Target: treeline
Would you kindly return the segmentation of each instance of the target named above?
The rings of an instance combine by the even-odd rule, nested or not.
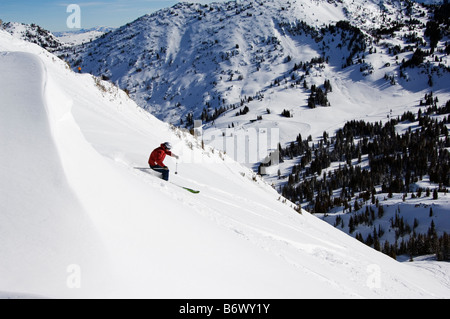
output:
[[[339,21],[334,25],[328,25],[323,27],[319,30],[310,26],[302,21],[300,21],[295,24],[289,23],[279,23],[280,28],[295,36],[306,34],[316,41],[316,43],[322,42],[326,35],[332,35],[339,36],[339,45],[336,47],[340,49],[345,48],[348,50],[349,54],[345,61],[346,61],[342,66],[343,69],[354,64],[353,60],[358,53],[363,52],[367,49],[367,44],[366,42],[367,38],[363,32],[357,27],[352,25],[347,21]]]
[[[390,243],[387,239],[384,243],[380,239],[386,232],[380,225],[376,226],[375,222],[377,218],[381,218],[385,213],[385,208],[377,202],[375,205],[368,205],[361,209],[362,213],[357,213],[351,216],[348,222],[348,225],[344,225],[343,219],[339,216],[337,216],[334,226],[342,229],[348,226],[350,234],[354,234],[355,238],[369,246],[395,259],[400,255],[407,255],[411,257],[423,255],[430,255],[434,254],[439,261],[446,261],[450,260],[450,239],[449,234],[445,232],[440,237],[437,233],[434,221],[432,220],[430,225],[426,234],[417,233],[417,228],[420,222],[415,218],[411,226],[401,215],[400,208],[398,208],[394,216],[390,221],[390,229],[394,231],[395,237],[394,243]],[[363,225],[371,227],[373,231],[364,238],[361,233],[356,232],[358,225]],[[430,217],[433,217],[433,210],[430,206]]]
[[[373,232],[364,239],[361,234],[356,234],[355,238],[369,246],[395,259],[401,255],[407,255],[411,257],[411,260],[414,256],[435,255],[438,261],[450,261],[450,238],[449,234],[445,232],[442,236],[438,236],[433,220],[426,234],[420,234],[410,230],[410,233],[398,242],[396,241],[392,244],[386,241],[382,245],[380,239],[384,231],[379,227],[378,229],[374,227]],[[407,227],[411,227],[408,224]]]
[[[443,38],[445,34],[445,30],[450,27],[450,5],[448,2],[437,6],[434,11],[434,14],[431,19],[427,22],[426,27],[425,34],[430,40],[431,52],[429,53],[433,54],[436,48],[439,41]]]
[[[445,34],[445,30],[449,28],[450,24],[450,4],[444,2],[444,4],[432,6],[430,7],[434,7],[434,11],[429,20],[426,24],[424,35],[428,38],[429,42],[430,50],[422,50],[417,46],[411,59],[406,61],[403,61],[401,66],[402,68],[418,66],[424,62],[426,57],[434,54],[439,42],[444,38]],[[450,54],[450,45],[446,43],[445,53]],[[436,56],[435,61],[439,62],[440,60],[442,63],[442,59],[438,60]],[[444,68],[448,71],[450,69]]]
[[[376,188],[381,186],[381,191],[391,197],[395,193],[406,193],[411,192],[410,186],[428,176],[431,182],[440,185],[436,190],[420,189],[413,196],[421,196],[425,191],[429,197],[432,191],[434,200],[438,198],[438,192],[447,192],[446,188],[450,186],[450,141],[447,126],[450,122],[450,100],[443,107],[437,107],[438,99],[430,92],[420,104],[426,106],[425,110],[420,109],[417,114],[406,112],[400,117],[390,120],[386,123],[368,123],[364,121],[350,121],[331,138],[326,131],[319,143],[313,143],[311,137],[303,141],[301,134],[286,149],[279,146],[280,160],[298,158],[298,163],[294,165],[286,183],[281,189],[282,195],[294,202],[307,205],[307,209],[313,213],[328,214],[333,208],[342,207],[349,211],[362,209],[358,199],[375,202]],[[396,127],[400,124],[405,124],[406,129],[402,132]],[[335,163],[335,167],[330,169],[331,163]],[[424,238],[415,238],[421,242]],[[414,122],[418,124],[406,126]],[[358,221],[353,221],[354,227]],[[408,247],[408,243],[403,244]]]
[[[313,202],[316,195],[317,202],[321,202],[319,210],[314,209],[315,205],[311,203],[312,211],[316,213],[325,213],[335,206],[334,201],[341,205],[344,199],[353,197],[355,193],[366,192],[372,192],[375,187],[381,185],[384,193],[400,193],[409,191],[409,185],[423,179],[425,175],[430,175],[430,181],[446,187],[450,186],[450,155],[446,148],[450,147],[447,125],[450,117],[446,116],[440,118],[432,117],[431,114],[447,114],[450,107],[450,100],[443,108],[432,106],[424,113],[420,110],[417,115],[407,112],[397,119],[392,119],[384,125],[380,122],[376,123],[367,123],[363,121],[349,121],[331,140],[325,131],[323,139],[318,144],[310,143],[311,138],[302,142],[300,134],[295,142],[291,143],[287,148],[279,148],[281,158],[299,158],[299,163],[294,166],[286,184],[282,189],[282,195],[295,202]],[[402,134],[397,133],[396,126],[400,123],[405,121],[418,122],[419,128],[414,130],[410,127]],[[329,168],[332,162],[340,162],[337,168],[321,176],[323,170]],[[338,200],[331,198],[334,191],[341,189],[341,195]],[[363,158],[368,161],[368,168],[361,168]]]
[[[331,106],[327,94],[333,91],[329,79],[325,80],[324,85],[318,84],[307,83],[307,77],[314,68],[324,68],[324,64],[329,64],[329,57],[324,53],[331,48],[325,49],[324,37],[328,36],[339,41],[337,48],[343,52],[349,51],[341,68],[345,68],[355,63],[355,57],[358,57],[358,63],[363,63],[363,59],[359,58],[360,54],[364,57],[364,53],[367,48],[367,38],[363,32],[357,27],[353,26],[347,21],[339,21],[335,24],[330,24],[319,29],[311,26],[301,20],[295,24],[279,22],[279,27],[293,35],[300,35],[304,34],[312,38],[318,43],[323,42],[324,47],[322,56],[315,57],[308,61],[297,61],[292,68],[282,76],[276,78],[271,82],[270,86],[275,87],[283,85],[293,88],[298,87],[306,90],[310,90],[307,104],[309,108],[323,107],[327,107]],[[254,99],[262,100],[264,97],[261,93],[257,93],[256,96],[243,99],[240,103],[225,105],[225,100],[219,97],[214,103],[219,106],[214,108],[207,104],[199,117],[204,122],[212,122],[229,110],[235,110],[235,116],[246,115],[249,111],[248,103]],[[189,113],[186,118],[180,120],[180,126],[192,127],[195,119],[193,114]],[[221,59],[227,59],[234,54],[239,54],[239,45],[231,52],[227,52]],[[280,45],[280,41],[275,37],[269,37],[266,44],[271,44]],[[286,56],[285,64],[293,61],[293,56]],[[291,117],[290,110],[280,115],[287,117]],[[230,73],[230,80],[233,79],[234,73]],[[262,119],[261,115],[255,120]],[[218,85],[215,81],[213,85]]]

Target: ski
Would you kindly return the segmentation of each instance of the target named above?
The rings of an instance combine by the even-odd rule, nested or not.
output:
[[[193,194],[198,194],[201,192],[197,190],[196,190],[186,187],[182,186],[172,182],[168,182],[171,183],[171,184],[183,189]],[[151,168],[146,168],[134,167],[134,169],[139,170],[148,174],[155,176],[157,175],[157,173],[153,174],[152,175],[153,171]]]
[[[195,194],[199,194],[200,192],[201,191],[191,189],[189,188],[178,185],[172,182],[169,182],[172,184],[185,190],[191,193]]]

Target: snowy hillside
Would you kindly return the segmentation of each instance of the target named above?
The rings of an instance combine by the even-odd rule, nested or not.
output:
[[[149,110],[158,118],[176,125],[192,127],[194,120],[202,120],[205,143],[227,152],[230,156],[254,169],[264,159],[265,153],[254,160],[241,159],[233,147],[238,139],[244,139],[260,132],[275,132],[269,143],[272,152],[280,142],[283,147],[295,141],[298,135],[309,136],[317,143],[325,131],[332,135],[348,121],[360,119],[375,122],[402,115],[406,111],[416,109],[424,95],[434,90],[444,102],[450,98],[449,81],[448,35],[443,33],[432,54],[423,54],[421,63],[412,66],[416,52],[430,52],[432,48],[426,25],[433,16],[433,10],[409,1],[344,1],[272,0],[268,1],[244,1],[204,5],[183,3],[141,18],[92,43],[77,48],[77,53],[67,52],[64,56],[74,69],[81,67],[83,71],[108,79],[127,91],[139,106]],[[277,178],[277,169],[272,172],[271,181]],[[285,177],[290,167],[285,167]]]
[[[0,26],[0,28],[6,31],[16,38],[24,40],[38,45],[50,51],[53,51],[57,49],[61,49],[63,43],[49,31],[44,29],[37,25],[33,24],[30,25],[21,23],[12,22],[8,22]]]
[[[214,128],[280,127],[282,142],[292,142],[297,135],[299,127],[315,136],[322,133],[323,123],[331,127],[343,121],[375,114],[385,117],[390,110],[402,112],[406,105],[422,97],[431,76],[434,83],[433,91],[445,89],[448,95],[449,61],[445,49],[446,37],[439,42],[435,55],[425,58],[429,63],[413,69],[401,69],[402,61],[410,60],[416,48],[429,49],[429,42],[425,34],[425,26],[432,12],[416,3],[405,1],[382,1],[361,0],[355,1],[266,0],[232,2],[207,5],[182,3],[143,17],[90,44],[78,47],[75,54],[70,50],[65,56],[74,69],[81,66],[83,71],[109,79],[130,92],[130,96],[142,107],[150,110],[158,118],[177,125],[192,125],[192,121],[201,119],[211,125],[214,119]],[[311,112],[308,102],[313,84],[322,90],[325,80],[330,81],[333,91],[326,96],[333,112],[319,108]],[[290,120],[279,118],[283,110],[288,110],[292,116]],[[244,116],[235,116],[247,106],[249,110]]]
[[[11,22],[1,24],[0,28],[10,33],[13,37],[27,41],[38,45],[51,52],[56,50],[60,50],[64,47],[70,47],[90,42],[100,37],[105,34],[114,30],[114,28],[104,27],[97,27],[89,29],[80,29],[76,31],[56,32],[50,32],[37,25],[33,24],[30,25],[21,23]]]
[[[304,153],[293,156],[287,151],[281,164],[266,168],[265,177],[278,191],[309,210],[322,213],[325,208],[330,209],[322,216],[334,226],[338,217],[356,204],[361,190],[351,188],[349,199],[342,206],[330,204],[334,199],[341,204],[346,184],[330,190],[327,183],[319,183],[323,173],[332,173],[344,165],[344,156],[310,174],[306,174],[313,160],[317,161],[324,133],[332,138],[348,121],[363,120],[371,123],[386,122],[410,111],[416,114],[424,97],[432,91],[442,104],[450,99],[450,52],[448,28],[448,8],[435,12],[436,8],[409,1],[381,1],[363,0],[347,1],[272,0],[268,1],[243,1],[205,5],[183,3],[141,18],[90,44],[77,47],[76,54],[69,50],[64,56],[74,69],[81,65],[83,71],[108,79],[127,91],[139,106],[149,110],[160,119],[184,127],[192,127],[195,120],[201,120],[204,143],[226,152],[231,157],[256,171],[262,161],[266,160],[267,149],[273,152],[279,145],[289,148],[301,135],[312,147],[306,170],[295,169],[305,158]],[[431,221],[436,219],[439,236],[448,231],[448,216],[427,217],[427,208],[436,204],[444,213],[450,208],[445,198],[445,185],[423,181],[420,174],[421,187],[442,190],[440,201],[423,197],[403,202],[404,193],[417,186],[413,184],[396,190],[397,205],[407,205],[409,224],[412,233],[415,215],[422,213],[421,229],[430,227]],[[355,236],[363,234],[365,240],[373,231],[373,227],[360,226],[356,231],[350,231],[349,216],[340,217],[341,229]],[[394,177],[390,176],[373,187],[381,203],[389,195],[381,190],[383,182],[389,184]],[[386,227],[383,238],[392,245],[397,244],[396,227]],[[389,208],[382,224],[386,225],[396,217],[394,201],[389,201]],[[356,157],[346,159],[356,167],[369,168],[368,154],[364,154],[361,165]],[[411,237],[403,236],[400,240],[409,241]],[[445,145],[438,152],[449,148]]]
[[[77,45],[90,42],[100,37],[105,34],[114,30],[114,28],[104,27],[97,27],[89,29],[81,29],[76,31],[58,32],[53,33],[58,39],[60,41],[65,44],[70,46]]]
[[[0,236],[3,245],[0,254],[0,297],[22,296],[71,297],[219,298],[450,298],[449,270],[442,272],[429,261],[422,267],[408,263],[403,264],[375,251],[307,213],[299,214],[269,186],[250,171],[217,151],[201,148],[200,142],[160,121],[140,108],[121,91],[88,75],[74,74],[66,64],[39,47],[16,39],[0,30],[0,139],[3,150],[0,154]],[[177,175],[172,174],[173,182],[200,190],[201,194],[195,195],[136,168],[145,167],[149,153],[163,141],[170,141],[175,145],[174,152],[181,156]],[[167,162],[174,172],[175,162],[168,158]]]

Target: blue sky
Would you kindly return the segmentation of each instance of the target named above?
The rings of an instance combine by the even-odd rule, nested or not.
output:
[[[179,1],[165,0],[73,0],[67,1],[63,0],[0,0],[0,18],[5,22],[18,22],[30,24],[34,23],[53,32],[70,30],[67,26],[67,20],[74,12],[67,12],[67,8],[71,4],[79,5],[81,11],[80,14],[81,27],[86,29],[97,26],[101,26],[118,27],[133,21],[139,17],[157,10],[175,5]],[[189,0],[185,2],[209,3],[218,2],[210,0]]]

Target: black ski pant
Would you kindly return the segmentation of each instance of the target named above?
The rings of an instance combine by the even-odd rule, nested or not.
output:
[[[157,172],[162,174],[162,179],[166,181],[169,181],[169,177],[170,173],[169,169],[166,167],[162,167],[157,165],[150,168]]]

